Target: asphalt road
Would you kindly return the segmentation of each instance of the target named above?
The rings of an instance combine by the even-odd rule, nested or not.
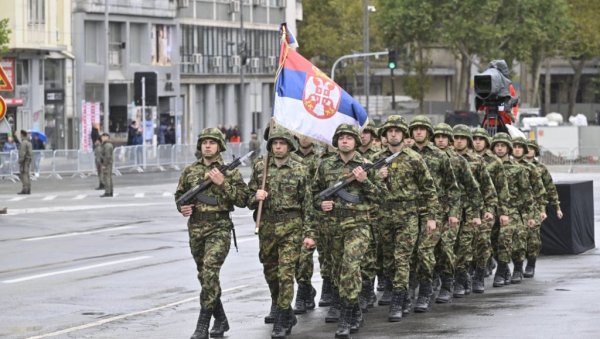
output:
[[[39,179],[33,182],[32,196],[18,196],[19,184],[0,180],[0,204],[8,208],[8,215],[0,215],[0,303],[3,307],[0,323],[0,338],[189,338],[194,328],[199,306],[195,267],[189,253],[185,220],[175,210],[172,196],[179,173],[171,172],[128,174],[115,178],[115,198],[99,198],[100,192],[92,189],[98,183],[96,178]],[[376,307],[366,314],[366,324],[354,338],[443,337],[470,338],[478,337],[557,338],[597,338],[600,333],[600,251],[595,249],[580,255],[544,256],[539,259],[535,278],[526,280],[523,284],[493,289],[488,278],[486,293],[455,301],[448,305],[434,305],[429,313],[411,315],[400,323],[387,323],[387,307]],[[269,338],[271,327],[262,323],[271,303],[258,258],[258,243],[250,213],[246,208],[232,213],[238,236],[239,252],[232,249],[222,270],[223,301],[232,328],[227,334],[228,338]],[[336,325],[323,323],[326,309],[318,308],[301,317],[290,338],[333,338]],[[555,179],[594,180],[596,201],[600,191],[600,174],[555,174]],[[319,290],[321,283],[317,264],[313,283]],[[600,221],[600,204],[595,204],[596,228]]]

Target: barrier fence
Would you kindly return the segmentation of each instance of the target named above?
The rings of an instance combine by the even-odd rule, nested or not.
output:
[[[192,145],[161,145],[157,146],[145,145],[115,147],[113,153],[113,173],[118,176],[125,172],[163,171],[172,170],[179,170],[196,161],[196,144]],[[84,177],[96,174],[95,156],[93,152],[84,152],[80,150],[35,150],[32,157],[31,172],[34,177],[41,177],[62,179],[63,176],[77,176]],[[600,148],[593,147],[585,148],[580,147],[576,148],[555,149],[551,151],[542,149],[539,160],[549,167],[551,171],[562,172],[600,172]],[[18,161],[18,150],[9,152],[0,152],[0,180],[18,181],[19,168]],[[228,143],[226,151],[222,154],[225,161],[228,162],[247,153],[249,149],[248,143]],[[264,147],[260,148],[264,153]],[[249,166],[248,163],[241,166]]]

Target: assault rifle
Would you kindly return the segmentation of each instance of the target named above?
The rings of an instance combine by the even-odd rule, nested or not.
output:
[[[210,179],[206,179],[183,194],[180,198],[176,200],[176,205],[186,205],[195,203],[197,201],[210,205],[217,205],[217,198],[201,193],[212,185],[212,181]],[[250,151],[250,152],[241,157],[236,158],[232,162],[228,164],[224,164],[218,167],[219,171],[224,174],[228,171],[232,170],[241,165],[242,162],[247,159],[252,155],[254,151]]]
[[[326,189],[319,193],[319,196],[322,201],[326,200],[336,195],[342,199],[348,202],[357,204],[361,202],[360,197],[359,197],[348,192],[345,188],[348,185],[356,179],[353,175],[337,182],[332,186]],[[395,158],[399,156],[400,152],[396,152],[388,157],[380,159],[376,162],[371,164],[367,164],[363,166],[364,171],[368,172],[370,170],[374,169],[378,169],[392,162]]]

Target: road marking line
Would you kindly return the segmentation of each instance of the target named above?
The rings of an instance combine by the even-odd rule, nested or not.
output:
[[[75,272],[113,265],[129,262],[141,260],[151,258],[151,256],[140,256],[131,258],[119,260],[97,264],[70,269],[51,272],[12,279],[2,281],[2,283],[9,284],[38,279],[47,277],[57,275]]]
[[[136,193],[134,196],[134,198],[143,198],[145,195],[145,193],[141,192],[143,193]]]
[[[38,208],[14,209],[9,209],[8,212],[9,215],[27,214],[38,213],[63,212],[81,211],[83,210],[87,211],[95,209],[118,208],[140,207],[147,206],[151,206],[166,205],[163,203],[145,202],[147,203],[116,204],[91,205],[73,206],[44,207]]]
[[[87,198],[87,194],[81,194],[77,195],[77,196],[72,199],[74,200],[81,200],[85,198],[86,196]]]
[[[162,196],[165,197],[172,197],[174,194],[170,192],[163,192]]]
[[[48,201],[53,200],[58,196],[54,195],[49,195],[51,196],[47,196],[42,199],[44,201]]]
[[[27,339],[38,339],[56,336],[76,331],[90,328],[102,325],[108,323],[125,319],[131,317],[162,310],[168,308],[182,304],[198,300],[200,296],[195,296],[171,303],[159,306],[144,310],[121,315],[108,318],[82,325],[76,326],[53,332],[36,336],[30,337]],[[248,285],[241,285],[231,288],[222,290],[222,293],[225,293],[241,289],[248,287]]]
[[[24,241],[35,241],[42,240],[59,238],[68,237],[79,235],[84,235],[100,233],[107,232],[136,228],[139,226],[118,226],[120,227],[115,227],[98,230],[90,231],[79,231],[68,233],[48,236],[34,237],[21,240]]]
[[[26,197],[22,196],[20,197],[15,197],[9,200],[10,201],[20,201],[26,199]]]

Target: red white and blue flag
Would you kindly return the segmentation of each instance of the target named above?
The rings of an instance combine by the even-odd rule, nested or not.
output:
[[[279,70],[277,75],[273,116],[278,124],[296,133],[330,144],[336,128],[343,123],[356,125],[359,129],[367,123],[367,112],[358,102],[325,74],[297,52],[290,45],[290,37],[286,26],[282,25],[282,38]],[[292,35],[291,40],[295,43],[295,39]]]

